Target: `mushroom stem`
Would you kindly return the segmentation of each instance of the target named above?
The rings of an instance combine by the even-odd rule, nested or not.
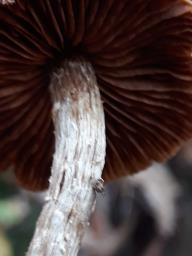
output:
[[[55,128],[55,154],[54,154],[49,188],[46,202],[39,218],[34,236],[28,251],[27,256],[61,256],[65,255],[70,256],[74,256],[78,253],[85,230],[89,224],[89,219],[94,207],[97,187],[101,180],[101,176],[104,164],[106,146],[104,114],[100,94],[92,67],[89,63],[79,60],[71,60],[64,63],[61,68],[53,74],[50,87],[53,103],[53,120]]]

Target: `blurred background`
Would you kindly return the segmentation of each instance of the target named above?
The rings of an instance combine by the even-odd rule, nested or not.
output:
[[[104,192],[97,195],[97,203],[96,210],[91,220],[91,225],[84,238],[82,248],[78,256],[183,256],[191,256],[192,246],[192,157],[192,141],[181,150],[178,154],[165,165],[154,165],[145,171],[134,176],[125,178],[116,182],[107,185]],[[0,256],[24,256],[34,231],[36,221],[43,204],[44,193],[30,193],[21,189],[16,186],[12,172],[11,171],[0,176]]]

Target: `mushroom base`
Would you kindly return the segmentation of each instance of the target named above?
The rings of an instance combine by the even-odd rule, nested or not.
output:
[[[99,91],[94,73],[90,64],[80,60],[74,60],[63,63],[62,67],[53,74],[50,87],[53,103],[53,120],[55,128],[55,154],[54,154],[49,188],[44,207],[38,221],[35,233],[27,254],[29,256],[59,256],[63,255],[72,256],[77,255],[86,228],[89,224],[89,219],[94,207],[97,188],[100,183],[104,163],[106,146],[104,112]]]

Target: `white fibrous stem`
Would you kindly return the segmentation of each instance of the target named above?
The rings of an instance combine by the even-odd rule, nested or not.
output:
[[[94,209],[97,186],[100,186],[101,176],[104,164],[106,145],[105,130],[104,113],[100,95],[95,76],[91,65],[85,61],[75,60],[71,60],[62,64],[62,67],[53,74],[50,87],[53,103],[53,120],[55,128],[55,153],[53,159],[50,182],[47,199],[37,224],[35,233],[28,251],[27,256],[77,256],[84,233],[89,223],[90,215]]]

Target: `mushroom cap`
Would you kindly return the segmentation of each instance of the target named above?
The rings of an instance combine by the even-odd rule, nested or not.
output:
[[[106,124],[107,148],[106,162],[103,174],[104,180],[111,180],[144,169],[153,162],[160,162],[173,155],[182,144],[192,136],[192,2],[188,0],[85,0],[17,0],[11,5],[0,5],[0,170],[2,171],[12,165],[19,183],[26,188],[33,190],[39,190],[47,187],[54,148],[54,136],[51,115],[51,102],[49,92],[49,85],[51,72],[64,59],[76,55],[82,56],[92,63],[94,68],[104,105]]]

